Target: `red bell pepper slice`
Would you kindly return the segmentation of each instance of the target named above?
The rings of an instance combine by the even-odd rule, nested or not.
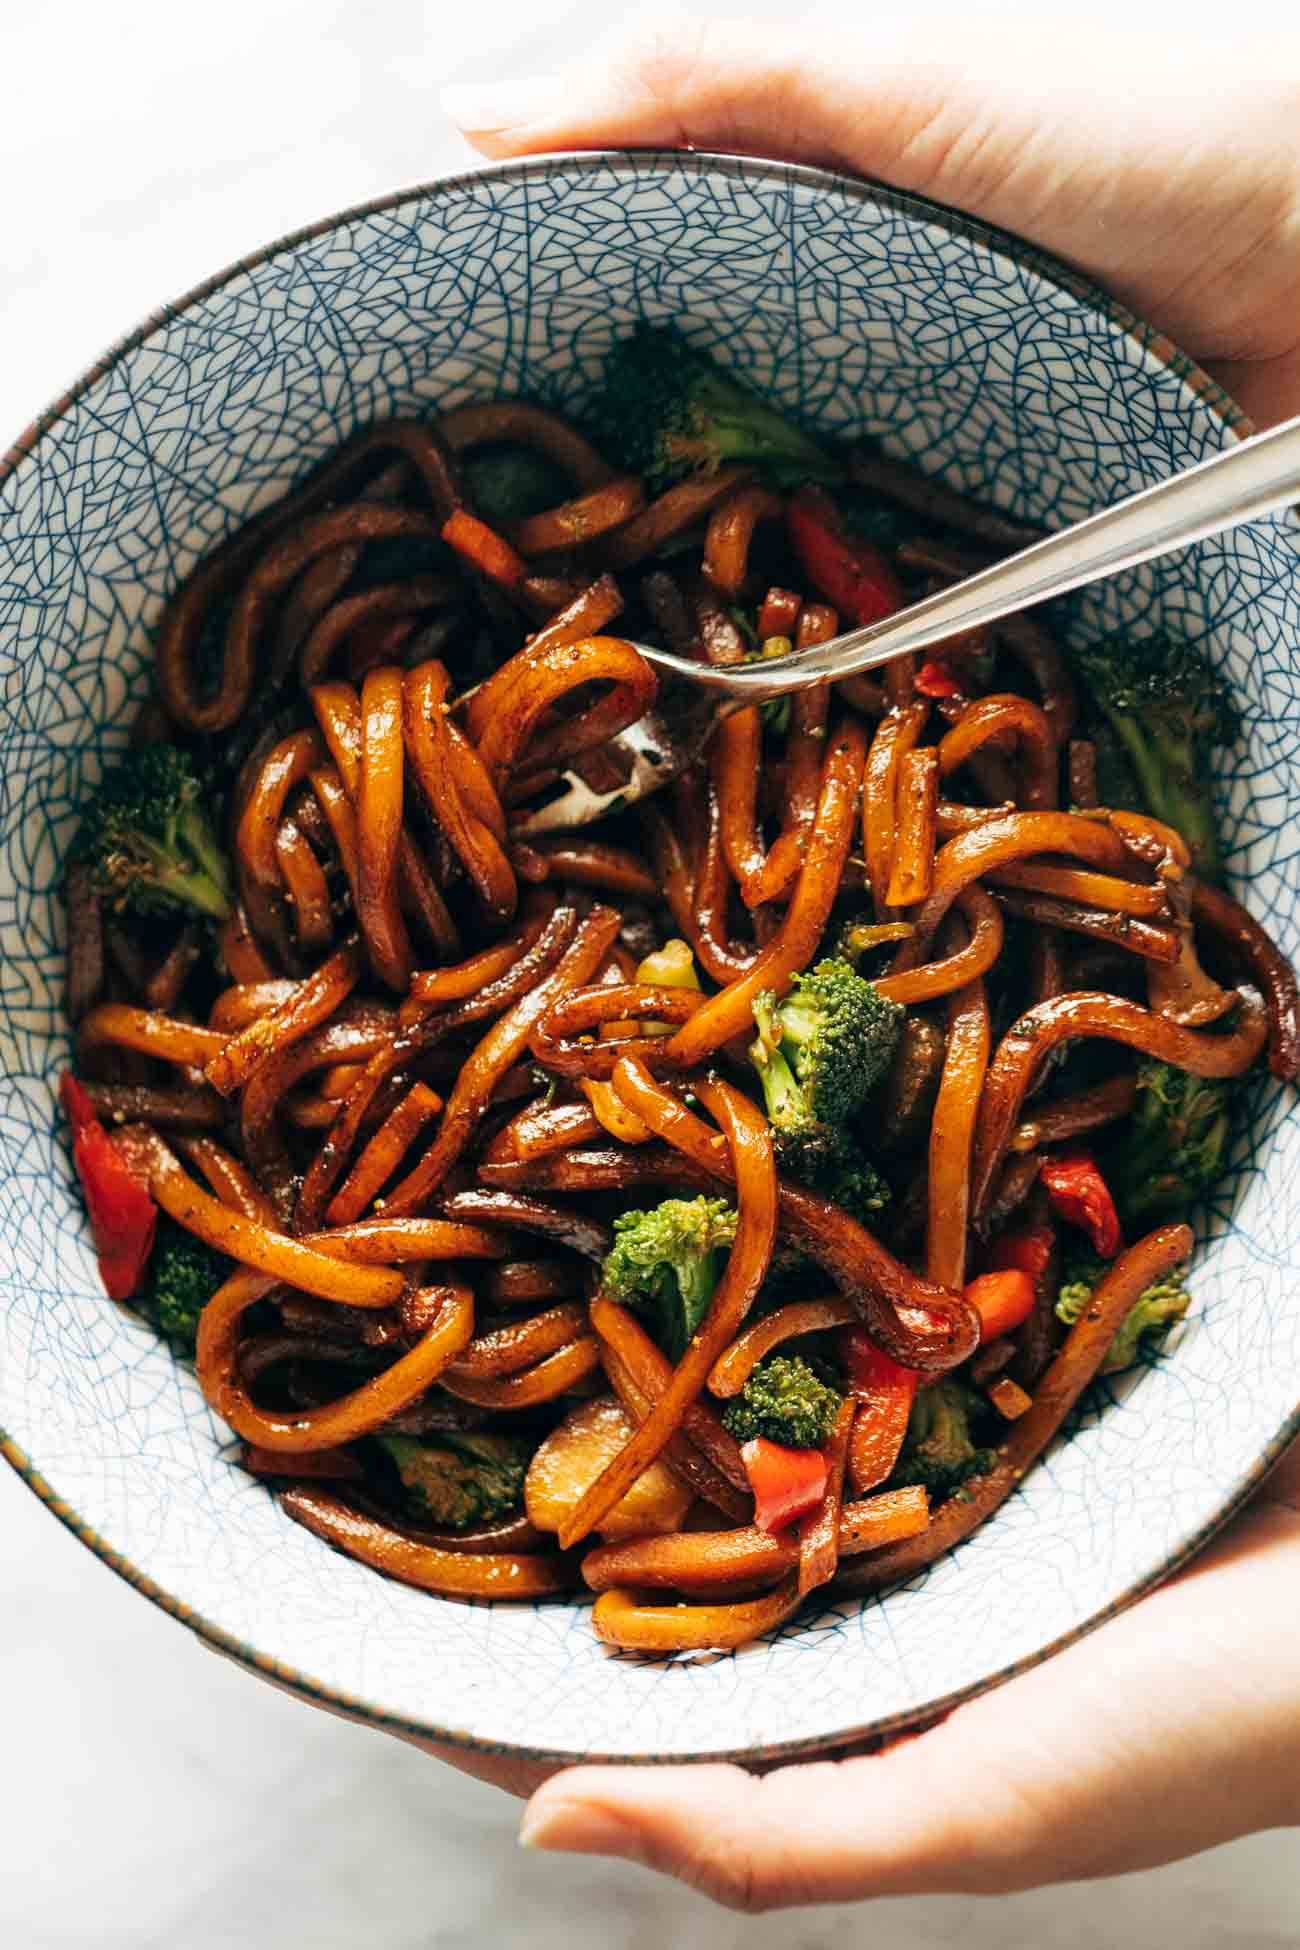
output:
[[[914,689],[923,696],[933,699],[945,699],[962,695],[963,686],[946,663],[938,659],[930,659],[922,664],[914,679]]]
[[[900,1365],[876,1346],[861,1328],[846,1328],[840,1336],[839,1347],[850,1393],[859,1400],[850,1438],[848,1472],[854,1491],[861,1495],[887,1479],[894,1467],[903,1443],[920,1378],[919,1372]]]
[[[755,1501],[755,1524],[766,1533],[773,1534],[819,1506],[824,1496],[829,1472],[828,1460],[821,1449],[792,1449],[760,1437],[754,1437],[742,1446],[741,1454]]]
[[[986,1256],[986,1269],[990,1271],[1017,1269],[1027,1274],[1036,1285],[1048,1272],[1055,1245],[1055,1232],[1049,1224],[1042,1223],[1004,1233],[992,1242]]]
[[[849,533],[830,495],[807,483],[792,498],[787,511],[787,534],[803,569],[820,594],[853,625],[864,625],[880,620],[905,606],[903,588],[887,558],[876,545]]]
[[[65,1072],[60,1081],[60,1098],[65,1114],[68,1118],[74,1137],[86,1127],[99,1121],[89,1092],[71,1072]]]
[[[124,1301],[138,1289],[153,1246],[157,1221],[157,1206],[147,1190],[128,1167],[95,1114],[89,1095],[76,1079],[67,1073],[61,1081],[60,1095],[73,1132],[73,1155],[91,1224],[100,1274],[110,1299]]]
[[[1091,1154],[1085,1148],[1048,1156],[1041,1166],[1039,1178],[1054,1208],[1062,1218],[1086,1231],[1095,1252],[1103,1259],[1113,1259],[1123,1247],[1122,1230],[1113,1198]]]
[[[1028,1317],[1035,1303],[1035,1286],[1030,1274],[1017,1267],[982,1273],[965,1285],[964,1296],[975,1308],[980,1317],[982,1342],[987,1342],[1010,1333]]]

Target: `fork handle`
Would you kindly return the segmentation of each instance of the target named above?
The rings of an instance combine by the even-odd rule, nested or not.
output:
[[[822,647],[755,665],[717,667],[683,666],[695,681],[755,701],[853,674],[977,628],[1264,515],[1300,499],[1300,420],[1300,416],[1238,443],[1183,472],[1036,543],[881,622],[841,635]]]

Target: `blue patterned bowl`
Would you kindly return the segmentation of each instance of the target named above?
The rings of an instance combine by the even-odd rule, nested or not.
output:
[[[0,1068],[0,1418],[7,1457],[80,1537],[144,1592],[228,1653],[374,1722],[488,1748],[638,1758],[790,1752],[904,1725],[1031,1662],[1133,1598],[1188,1554],[1243,1497],[1295,1426],[1300,1247],[1300,1125],[1290,1096],[1261,1083],[1205,1231],[1192,1314],[1162,1361],[1100,1389],[1011,1505],[956,1554],[880,1602],[828,1601],[774,1641],[666,1666],[608,1654],[577,1604],[520,1608],[439,1601],[375,1577],[287,1522],[265,1490],[232,1466],[230,1437],[153,1334],[102,1297],[54,1114],[53,1083],[65,1055],[59,867],[82,790],[97,777],[146,684],[148,634],[166,595],[202,553],[369,418],[521,390],[577,401],[593,380],[611,336],[639,315],[684,317],[779,400],[829,431],[876,435],[965,491],[1050,525],[1068,521],[1231,443],[1241,429],[1230,405],[1168,345],[1037,253],[924,205],[811,171],[728,159],[641,155],[551,160],[476,174],[345,215],[270,248],[149,321],[23,437],[0,471],[0,758]],[[1236,686],[1247,728],[1222,794],[1231,872],[1287,950],[1300,946],[1295,867],[1300,536],[1280,518],[1217,540],[1083,602],[1077,627],[1163,621],[1208,643]]]

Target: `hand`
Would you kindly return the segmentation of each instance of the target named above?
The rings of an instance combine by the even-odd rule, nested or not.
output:
[[[1063,20],[1050,6],[1000,23],[981,7],[941,19],[927,6],[871,12],[869,27],[675,18],[564,75],[447,91],[445,106],[480,151],[494,157],[603,146],[689,146],[755,153],[862,173],[951,205],[1036,241],[1092,275],[1200,361],[1261,427],[1300,411],[1300,166],[1294,134],[1300,102],[1300,27],[1269,17],[1253,35],[1227,12],[1212,26],[1181,18],[1177,33],[1163,19],[1145,29],[1130,7]]]
[[[558,1774],[535,1792],[524,1817],[520,1841],[533,1848],[621,1856],[677,1877],[731,1907],[753,1911],[781,1906],[927,1892],[995,1893],[1152,1867],[1258,1829],[1300,1821],[1300,1649],[1293,1623],[1300,1600],[1300,1452],[1290,1451],[1252,1505],[1189,1571],[1046,1663],[959,1708],[937,1726],[868,1757],[787,1766],[758,1777],[736,1766],[582,1767]],[[526,1782],[493,1774],[490,1763],[471,1770],[518,1791]]]

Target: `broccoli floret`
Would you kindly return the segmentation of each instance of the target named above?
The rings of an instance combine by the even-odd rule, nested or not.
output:
[[[1108,1159],[1108,1176],[1116,1191],[1124,1218],[1134,1228],[1184,1213],[1213,1185],[1224,1171],[1235,1097],[1232,1080],[1201,1078],[1150,1058],[1139,1065],[1137,1099],[1125,1135]]]
[[[837,1126],[811,1120],[791,1130],[774,1129],[774,1152],[778,1173],[837,1205],[870,1231],[877,1231],[893,1196],[891,1188],[853,1139]],[[764,1297],[778,1301],[802,1290],[809,1275],[817,1274],[817,1261],[782,1237],[776,1243],[764,1283]]]
[[[563,474],[547,458],[531,449],[511,443],[494,443],[474,450],[464,458],[464,475],[469,498],[478,515],[493,528],[505,529],[533,515],[561,504],[572,492]]]
[[[143,1300],[144,1308],[156,1319],[159,1331],[183,1350],[193,1352],[200,1314],[212,1295],[228,1276],[232,1262],[168,1218],[160,1222],[150,1262]]]
[[[977,1443],[972,1428],[986,1411],[982,1398],[968,1384],[948,1375],[917,1390],[900,1459],[890,1479],[891,1487],[922,1485],[938,1501],[956,1492],[967,1479],[992,1467],[996,1452]]]
[[[117,905],[145,914],[190,908],[219,921],[227,917],[231,904],[229,870],[205,803],[202,788],[190,757],[174,745],[154,744],[133,748],[105,778],[83,813],[70,858],[91,868],[97,887]]]
[[[759,1036],[750,1050],[762,1083],[769,1119],[776,1128],[793,1131],[812,1122],[840,1125],[848,1121],[887,1072],[893,1060],[904,1012],[902,1005],[886,1000],[844,960],[823,960],[809,972],[795,978],[789,995],[780,1003],[771,991],[762,992],[754,999],[753,1012]]]
[[[791,1129],[777,1129],[774,1134],[774,1148],[778,1170],[819,1195],[835,1202],[866,1227],[873,1227],[892,1198],[891,1189],[853,1140],[837,1126],[811,1121]]]
[[[1188,1312],[1190,1295],[1181,1269],[1173,1269],[1144,1290],[1121,1324],[1102,1363],[1100,1373],[1114,1373],[1134,1365],[1147,1335],[1162,1337]],[[1066,1325],[1074,1325],[1087,1309],[1096,1286],[1108,1270],[1106,1263],[1091,1255],[1080,1255],[1068,1261],[1054,1310]]]
[[[401,1481],[406,1508],[411,1516],[445,1528],[460,1529],[501,1516],[519,1507],[531,1451],[528,1442],[512,1436],[458,1431],[440,1433],[435,1443],[406,1436],[387,1435],[376,1438],[394,1466]]]
[[[1124,748],[1110,723],[1098,716],[1088,724],[1087,730],[1094,747],[1096,770],[1097,795],[1101,805],[1108,808],[1142,812],[1147,808],[1134,771]]]
[[[728,1403],[722,1413],[723,1423],[738,1443],[761,1437],[789,1448],[821,1447],[828,1439],[840,1407],[841,1395],[822,1378],[807,1360],[799,1356],[772,1355],[755,1366],[741,1394]]]
[[[1056,1316],[1066,1325],[1073,1326],[1087,1309],[1094,1289],[1109,1269],[1110,1264],[1091,1252],[1079,1251],[1069,1255],[1062,1269],[1062,1280],[1055,1305]]]
[[[758,465],[781,486],[808,480],[831,482],[843,479],[843,467],[804,432],[689,343],[676,327],[642,323],[631,336],[614,345],[607,361],[593,429],[601,445],[629,471],[644,476],[652,490],[662,489],[685,474],[736,462]]]
[[[1154,1283],[1145,1290],[1126,1317],[1112,1342],[1103,1365],[1103,1372],[1112,1372],[1132,1366],[1137,1361],[1140,1346],[1148,1335],[1156,1335],[1161,1341],[1186,1314],[1190,1303],[1190,1294],[1179,1273],[1175,1272]]]
[[[1127,756],[1147,810],[1181,833],[1200,872],[1216,875],[1219,863],[1210,782],[1210,756],[1215,747],[1230,745],[1237,735],[1237,721],[1226,690],[1197,651],[1162,634],[1135,642],[1120,632],[1077,654],[1076,659],[1093,697]]]
[[[657,1341],[675,1360],[681,1356],[707,1310],[736,1231],[737,1212],[722,1199],[701,1196],[692,1200],[668,1199],[649,1211],[630,1211],[614,1219],[614,1245],[604,1260],[602,1278],[605,1292],[613,1300],[648,1311]]]

